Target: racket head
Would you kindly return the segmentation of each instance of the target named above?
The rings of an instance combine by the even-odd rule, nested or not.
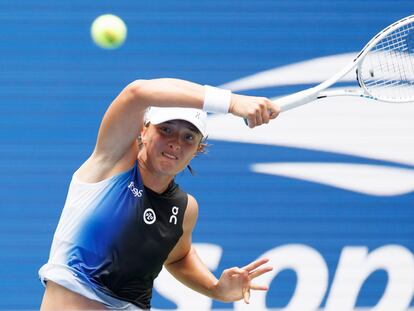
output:
[[[357,76],[360,85],[368,95],[378,100],[397,103],[414,102],[414,14],[394,23],[379,33],[366,45],[357,58],[361,58],[358,63]]]

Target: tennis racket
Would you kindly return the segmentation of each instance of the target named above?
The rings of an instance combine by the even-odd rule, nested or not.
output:
[[[399,103],[410,102],[414,102],[414,14],[400,20],[385,28],[370,40],[354,60],[330,78],[316,86],[278,99],[274,101],[280,108],[282,112],[301,106],[319,99],[336,96],[353,96],[362,97],[385,102]],[[325,90],[337,82],[350,72],[356,69],[357,82],[361,88],[355,89],[345,89],[326,91]]]

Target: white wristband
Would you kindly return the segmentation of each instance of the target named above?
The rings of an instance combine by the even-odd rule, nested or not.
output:
[[[229,111],[231,100],[231,91],[214,87],[207,85],[204,86],[205,91],[204,100],[203,110],[208,112],[217,113],[228,113]]]

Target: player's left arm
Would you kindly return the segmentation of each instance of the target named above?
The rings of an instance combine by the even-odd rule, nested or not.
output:
[[[262,266],[269,261],[266,259],[260,259],[242,268],[235,267],[224,270],[219,280],[212,274],[204,263],[200,259],[191,243],[192,239],[192,232],[196,222],[198,213],[198,205],[195,199],[189,195],[188,203],[183,224],[183,235],[169,256],[164,264],[167,270],[178,280],[192,289],[198,292],[214,299],[226,302],[236,301],[242,299],[249,304],[250,290],[267,290],[267,286],[255,285],[251,281],[255,278],[273,269],[268,266]]]
[[[211,289],[218,281],[215,276],[211,273],[207,267],[198,256],[192,244],[192,232],[197,220],[198,212],[198,204],[194,197],[188,194],[188,201],[183,223],[183,234],[179,241],[169,255],[164,265],[167,270],[178,280],[185,285],[203,294],[211,297]]]

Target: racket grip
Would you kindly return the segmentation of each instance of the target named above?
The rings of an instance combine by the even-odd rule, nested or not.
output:
[[[313,101],[317,99],[318,97],[319,92],[313,88],[311,88],[296,93],[279,98],[273,101],[273,103],[274,103],[280,107],[280,112],[284,112],[303,105]],[[248,120],[244,118],[245,125],[249,125]]]

